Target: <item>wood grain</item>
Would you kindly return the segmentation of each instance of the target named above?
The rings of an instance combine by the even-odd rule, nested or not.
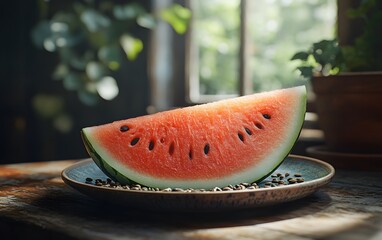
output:
[[[94,200],[77,192],[63,183],[60,177],[60,171],[76,161],[55,161],[51,162],[7,165],[0,166],[0,229],[9,229],[2,232],[5,239],[19,239],[27,237],[56,237],[60,239],[319,239],[382,239],[382,186],[379,172],[337,171],[334,181],[323,189],[303,199],[292,202],[269,207],[233,212],[207,213],[193,213],[181,214],[174,212],[165,213],[161,212],[126,209]]]

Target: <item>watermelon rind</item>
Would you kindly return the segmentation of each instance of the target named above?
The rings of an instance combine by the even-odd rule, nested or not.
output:
[[[86,149],[90,156],[99,168],[110,178],[122,184],[131,184],[135,182],[133,181],[128,178],[124,176],[118,171],[114,168],[108,164],[108,161],[105,161],[97,152],[89,141],[84,132],[85,131],[81,131],[81,136],[84,143]]]
[[[145,186],[161,188],[178,188],[210,189],[216,187],[222,187],[237,184],[243,182],[258,182],[264,179],[277,169],[283,161],[289,154],[300,134],[305,117],[306,107],[306,88],[303,86],[293,88],[299,93],[298,106],[295,110],[293,118],[293,124],[288,130],[287,136],[288,138],[284,140],[282,145],[275,149],[267,156],[262,160],[260,164],[254,167],[250,167],[245,170],[223,178],[209,179],[160,179],[138,173],[122,165],[111,157],[109,153],[103,148],[98,143],[92,136],[92,132],[95,127],[90,127],[82,129],[81,134],[87,151],[94,161],[103,172],[112,179],[123,184],[128,184],[135,182]]]

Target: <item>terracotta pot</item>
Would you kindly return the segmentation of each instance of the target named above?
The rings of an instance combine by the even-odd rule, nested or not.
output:
[[[382,72],[376,72],[374,73],[350,73],[332,76],[322,77],[314,77],[312,80],[312,87],[316,97],[316,105],[320,126],[324,132],[326,143],[329,149],[349,152],[378,153],[382,153]]]

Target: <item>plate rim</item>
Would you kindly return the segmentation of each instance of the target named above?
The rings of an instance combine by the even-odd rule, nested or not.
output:
[[[73,185],[78,185],[82,187],[102,190],[103,191],[113,191],[129,193],[140,194],[147,194],[151,195],[155,194],[162,195],[207,195],[230,194],[238,194],[251,192],[270,191],[278,191],[299,188],[305,187],[316,186],[317,189],[322,186],[330,182],[330,180],[334,177],[335,173],[334,167],[330,164],[324,161],[320,160],[316,158],[306,156],[293,154],[289,154],[286,158],[292,158],[300,160],[313,162],[320,165],[328,170],[328,174],[322,177],[296,184],[292,184],[270,188],[246,189],[238,191],[218,191],[214,192],[210,191],[202,192],[181,192],[149,191],[134,190],[128,189],[124,189],[110,188],[102,186],[96,186],[96,185],[78,181],[69,177],[66,173],[69,171],[79,167],[93,162],[92,158],[83,159],[65,168],[61,172],[61,177],[64,182],[69,186],[74,187]]]

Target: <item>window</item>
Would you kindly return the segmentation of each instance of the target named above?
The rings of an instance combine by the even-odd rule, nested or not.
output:
[[[334,37],[337,8],[336,1],[328,0],[266,0],[262,1],[240,0],[211,0],[207,1],[201,0],[189,0],[188,2],[193,14],[193,19],[190,27],[187,52],[187,80],[186,87],[189,101],[195,103],[204,102],[261,91],[304,84],[307,82],[299,81],[298,75],[294,70],[296,66],[290,59],[295,52],[306,49],[314,42],[320,39]]]

